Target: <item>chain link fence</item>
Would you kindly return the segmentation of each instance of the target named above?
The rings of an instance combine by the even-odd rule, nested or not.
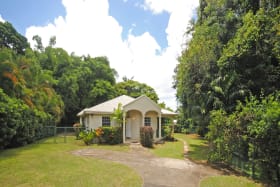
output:
[[[67,143],[67,137],[71,137],[75,136],[78,137],[79,133],[85,128],[81,127],[67,127],[49,126],[45,126],[43,127],[42,127],[41,131],[39,134],[40,137],[37,139],[41,139],[49,137],[53,137],[54,141],[54,143],[58,143],[62,142]]]

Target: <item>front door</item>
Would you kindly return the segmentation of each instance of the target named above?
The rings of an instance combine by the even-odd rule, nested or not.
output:
[[[131,127],[132,123],[131,125],[131,120],[132,119],[128,118],[126,120],[126,137],[131,138]]]
[[[141,119],[141,115],[140,113],[136,113],[133,117],[132,119],[131,128],[132,135],[132,139],[139,139],[140,137],[140,127]]]
[[[138,140],[140,137],[140,128],[142,125],[140,124],[144,124],[142,122],[142,116],[141,112],[140,112],[136,110],[131,110],[127,112],[126,125],[126,129],[125,134],[126,132],[126,137],[130,138],[134,140]]]

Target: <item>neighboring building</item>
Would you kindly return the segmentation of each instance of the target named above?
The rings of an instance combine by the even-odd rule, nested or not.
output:
[[[114,111],[118,106],[119,103],[121,103],[123,112],[123,143],[126,139],[139,140],[140,136],[140,126],[152,126],[154,133],[155,138],[161,138],[161,128],[162,124],[169,120],[174,118],[177,114],[168,110],[162,109],[153,101],[149,98],[147,96],[143,95],[137,98],[136,99],[125,95],[123,95],[113,99],[97,105],[90,108],[86,108],[77,114],[80,118],[80,123],[84,125],[88,129],[95,129],[101,126],[114,126],[117,124],[113,121],[111,121],[111,116]]]

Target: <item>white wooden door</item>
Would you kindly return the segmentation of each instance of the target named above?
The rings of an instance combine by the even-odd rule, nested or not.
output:
[[[131,119],[127,118],[129,119],[126,119],[126,137],[132,138],[131,137]]]

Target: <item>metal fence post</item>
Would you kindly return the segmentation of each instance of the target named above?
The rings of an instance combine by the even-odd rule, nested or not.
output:
[[[56,130],[57,130],[55,125],[54,127],[54,142],[57,143],[56,140]]]
[[[64,143],[67,143],[66,138],[66,133],[67,129],[68,128],[64,127]]]

